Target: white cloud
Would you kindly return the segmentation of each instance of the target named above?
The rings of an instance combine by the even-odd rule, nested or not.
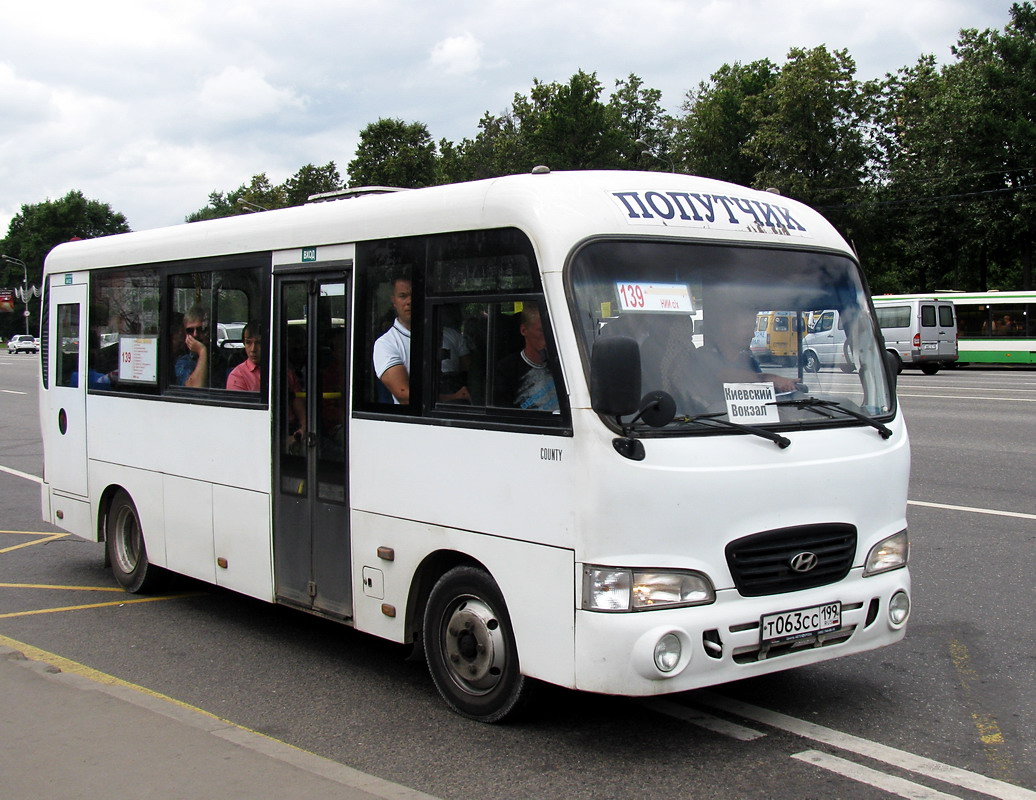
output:
[[[944,63],[961,27],[1000,28],[1008,21],[1007,0],[809,0],[639,0],[636,5],[616,0],[458,0],[446,5],[417,0],[229,0],[217,4],[200,0],[35,0],[6,17],[0,29],[0,237],[18,208],[77,189],[125,214],[136,229],[175,223],[205,204],[210,191],[233,189],[261,171],[280,182],[304,164],[335,162],[344,174],[362,127],[384,116],[424,122],[435,139],[474,137],[481,114],[506,110],[515,92],[528,93],[534,79],[564,82],[578,69],[596,73],[606,92],[632,72],[661,92],[663,105],[676,112],[686,92],[726,63],[770,58],[781,64],[790,46],[846,48],[857,61],[860,78],[877,78],[932,52]]]
[[[219,74],[206,80],[200,90],[198,97],[201,114],[204,118],[219,121],[246,121],[305,107],[305,100],[289,90],[274,87],[257,71],[230,65]]]
[[[481,55],[483,46],[481,42],[469,32],[447,38],[436,43],[432,48],[429,61],[433,68],[448,75],[460,76],[475,73],[480,69],[482,62]]]

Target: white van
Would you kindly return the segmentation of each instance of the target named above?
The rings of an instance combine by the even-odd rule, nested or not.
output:
[[[802,336],[801,359],[805,372],[817,372],[824,366],[838,367],[845,372],[852,372],[855,368],[845,332],[845,321],[837,309],[810,312],[807,319],[807,332]]]
[[[911,298],[903,299],[873,298],[878,322],[883,334],[887,351],[897,357],[899,370],[905,366],[918,367],[927,375],[934,375],[940,368],[952,366],[958,359],[956,314],[952,301],[932,298],[925,299]]]

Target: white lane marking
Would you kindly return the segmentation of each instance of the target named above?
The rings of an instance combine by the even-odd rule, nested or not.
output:
[[[870,785],[876,789],[913,800],[961,800],[955,795],[951,795],[928,788],[918,783],[881,772],[844,759],[839,759],[837,755],[833,755],[815,750],[807,750],[803,752],[797,752],[792,758],[836,773],[846,778]]]
[[[688,722],[702,728],[743,741],[751,741],[766,736],[763,732],[733,723],[706,713],[697,709],[687,707],[667,700],[654,698],[641,701],[641,705],[650,710]]]
[[[969,396],[940,395],[932,394],[910,394],[897,392],[897,397],[906,397],[930,399],[951,399],[974,400],[982,400],[1002,402],[1036,402],[1036,398],[995,397]]]
[[[694,699],[705,705],[792,733],[796,735],[944,782],[1004,800],[1036,800],[1036,792],[872,741],[740,701],[703,691]]]
[[[1009,392],[1013,391],[1030,392],[1036,391],[1036,388],[1030,389],[1024,387],[1029,386],[1036,387],[1036,383],[1032,382],[1011,382],[1009,386],[1003,388],[992,386],[975,386],[952,384],[952,390],[971,391],[994,391]],[[932,384],[924,381],[916,380],[905,384],[901,377],[898,383],[914,390],[937,388]],[[944,390],[951,387],[942,386]]]
[[[950,795],[898,777],[892,776],[874,769],[860,765],[854,762],[814,750],[808,750],[790,757],[833,772],[855,781],[863,783],[910,800],[961,800],[955,795]]]
[[[3,389],[5,390],[0,390],[0,393],[3,393],[15,395],[25,395],[28,393],[14,390],[9,390]]]
[[[29,474],[7,467],[0,465],[0,471],[14,476],[34,482],[38,484],[42,485],[42,478]]]
[[[913,501],[907,500],[908,505],[912,505],[949,510],[1017,518],[1036,520],[1036,514],[1016,512],[1003,511],[973,507],[969,507],[918,501]]]

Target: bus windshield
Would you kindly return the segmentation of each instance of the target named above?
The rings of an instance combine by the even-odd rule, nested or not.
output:
[[[787,427],[853,422],[852,413],[870,418],[888,416],[894,406],[882,360],[882,353],[857,265],[844,255],[796,250],[679,242],[597,240],[584,246],[574,255],[568,275],[573,313],[587,371],[594,344],[599,337],[622,336],[636,340],[640,352],[642,393],[665,391],[676,401],[676,418],[665,427],[665,433],[684,434],[718,430],[709,419],[764,426]]]

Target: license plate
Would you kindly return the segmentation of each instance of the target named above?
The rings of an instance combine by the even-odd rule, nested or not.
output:
[[[841,625],[841,607],[839,602],[765,615],[761,619],[761,639],[763,643],[773,644],[795,640],[839,629]]]
[[[922,350],[936,350],[938,347],[938,343],[922,343]]]

